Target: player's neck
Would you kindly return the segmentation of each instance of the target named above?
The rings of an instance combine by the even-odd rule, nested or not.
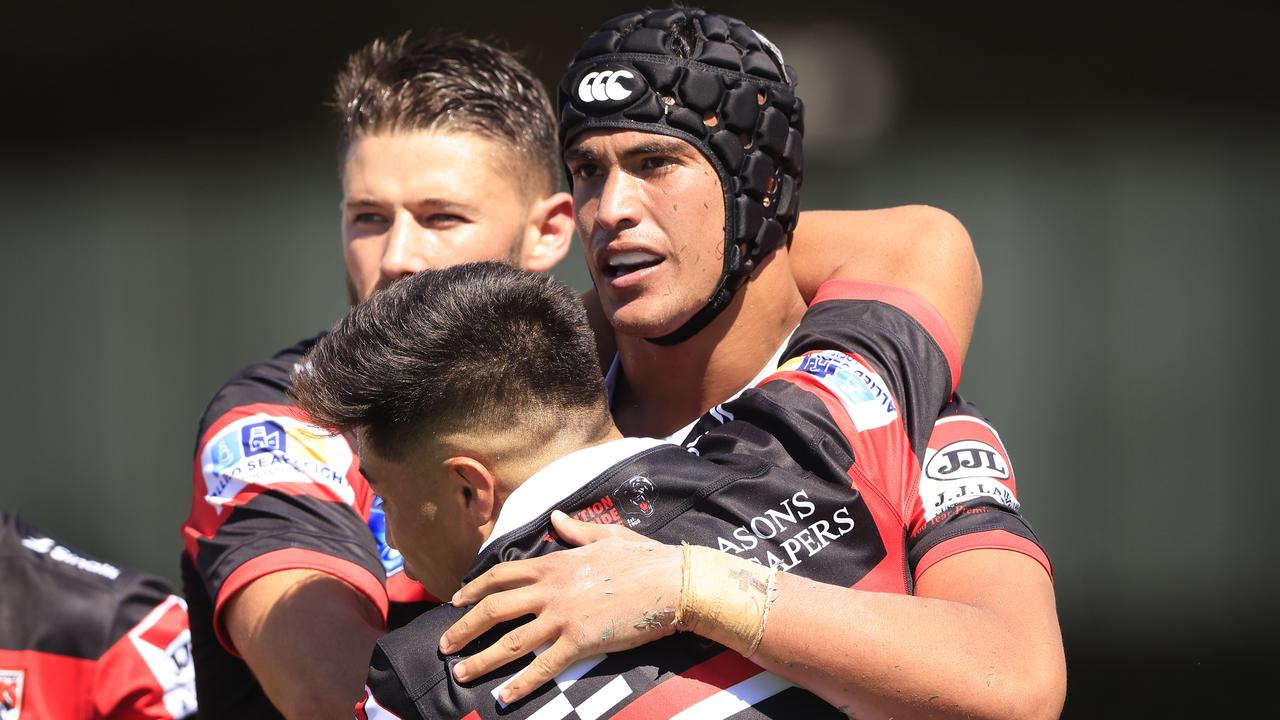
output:
[[[508,457],[515,458],[500,465],[496,473],[498,480],[495,489],[495,504],[489,524],[481,528],[482,540],[487,539],[492,532],[493,526],[511,494],[535,475],[555,462],[575,452],[623,439],[623,435],[613,423],[609,423],[594,435],[574,435],[555,444],[549,444],[535,450],[527,446],[507,453]]]
[[[618,335],[618,348],[623,372],[615,389],[613,408],[614,420],[625,435],[663,437],[681,428],[743,388],[771,358],[802,317],[805,307],[783,252],[776,254],[751,280],[740,288],[732,304],[696,336],[674,346],[660,346],[641,338]]]

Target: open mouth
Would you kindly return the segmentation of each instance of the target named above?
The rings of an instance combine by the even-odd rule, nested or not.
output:
[[[612,256],[608,259],[604,268],[604,274],[611,279],[621,277],[637,271],[652,267],[662,262],[663,258],[649,253],[641,252],[627,252]]]

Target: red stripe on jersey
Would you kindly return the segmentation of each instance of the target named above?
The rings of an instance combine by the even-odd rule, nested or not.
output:
[[[163,615],[148,628],[139,635],[139,639],[164,650],[184,631],[188,629],[187,614],[181,605],[174,601],[163,611]]]
[[[465,716],[464,716],[459,720],[483,720],[477,710],[473,710]]]
[[[234,407],[223,414],[209,427],[199,441],[199,445],[201,449],[217,434],[227,426],[236,421],[255,414],[263,414],[287,417],[304,422],[311,422],[309,416],[296,406],[284,405],[269,403],[253,403]]]
[[[734,652],[727,650],[663,682],[645,693],[629,704],[614,716],[614,720],[644,720],[648,718],[669,717],[717,693],[763,672],[761,668]]]
[[[380,580],[367,570],[355,563],[311,550],[296,548],[286,548],[261,555],[243,563],[229,575],[222,585],[215,603],[213,622],[216,636],[223,647],[235,657],[240,657],[230,640],[226,635],[221,616],[225,603],[237,592],[255,580],[274,572],[293,569],[310,569],[326,573],[343,581],[366,597],[375,605],[385,626],[388,612],[388,598]]]
[[[823,282],[810,306],[829,300],[869,300],[881,302],[899,308],[915,319],[936,342],[946,358],[951,374],[951,391],[956,392],[962,371],[962,358],[957,340],[949,327],[933,305],[922,296],[910,290],[887,284],[845,279],[834,279]]]
[[[94,716],[123,720],[149,720],[172,717],[165,707],[165,689],[156,675],[157,671],[166,672],[152,667],[126,635],[111,648],[100,659],[93,685],[94,701],[96,712]],[[194,710],[194,687],[187,686],[192,703],[189,709]],[[191,662],[189,654],[184,659]]]
[[[1027,539],[1004,530],[989,530],[964,535],[945,541],[930,549],[921,559],[917,566],[915,574],[917,580],[931,567],[942,560],[967,551],[990,549],[1018,552],[1030,557],[1042,566],[1052,582],[1053,576],[1051,564],[1046,554],[1040,546]]]
[[[920,471],[900,416],[888,425],[863,431],[857,429],[841,402],[828,387],[808,373],[788,370],[771,376],[766,382],[776,379],[793,384],[816,396],[822,402],[853,450],[854,463],[847,471],[853,488],[859,491],[873,518],[886,551],[886,557],[852,586],[860,590],[900,593],[908,593],[906,549],[900,539],[904,533],[909,493],[913,498],[914,480]],[[870,367],[860,356],[850,355],[861,363]]]
[[[895,523],[905,527],[906,513],[902,500],[907,497],[907,488],[913,488],[917,465],[900,415],[887,425],[860,431],[853,422],[843,404],[828,387],[808,373],[797,371],[785,371],[774,375],[765,381],[779,380],[790,383],[814,395],[821,400],[853,451],[854,461],[863,477],[874,482],[861,489],[875,493],[894,514]],[[868,368],[873,367],[859,356],[849,355]]]
[[[96,663],[92,660],[66,657],[30,650],[0,650],[0,682],[4,682],[13,700],[16,706],[5,710],[14,712],[15,717],[38,719],[49,718],[89,718],[97,716],[90,695],[95,685]]]

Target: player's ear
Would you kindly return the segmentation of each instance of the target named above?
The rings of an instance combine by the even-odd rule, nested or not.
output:
[[[530,210],[529,222],[524,243],[524,269],[539,272],[550,270],[565,257],[572,242],[574,224],[572,196],[564,192],[558,192],[534,202]]]
[[[455,511],[461,513],[478,527],[482,526],[494,520],[498,509],[496,504],[497,478],[492,469],[478,459],[465,456],[455,456],[445,460],[448,476],[452,484],[450,489]]]

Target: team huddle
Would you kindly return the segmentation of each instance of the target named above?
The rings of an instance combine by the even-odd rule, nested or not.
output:
[[[691,8],[620,15],[589,36],[567,66],[554,105],[537,79],[510,54],[472,39],[378,40],[351,56],[334,89],[342,124],[343,245],[352,309],[333,329],[242,370],[219,390],[201,419],[181,565],[201,717],[375,718],[483,718],[1058,717],[1065,692],[1065,667],[1048,558],[1019,509],[1014,471],[996,430],[956,391],[982,288],[968,235],[944,212],[915,207],[855,212],[800,212],[804,121],[794,73],[772,42],[739,20]],[[581,297],[545,274],[568,253],[576,229],[594,287]],[[162,707],[127,717],[178,717]]]

